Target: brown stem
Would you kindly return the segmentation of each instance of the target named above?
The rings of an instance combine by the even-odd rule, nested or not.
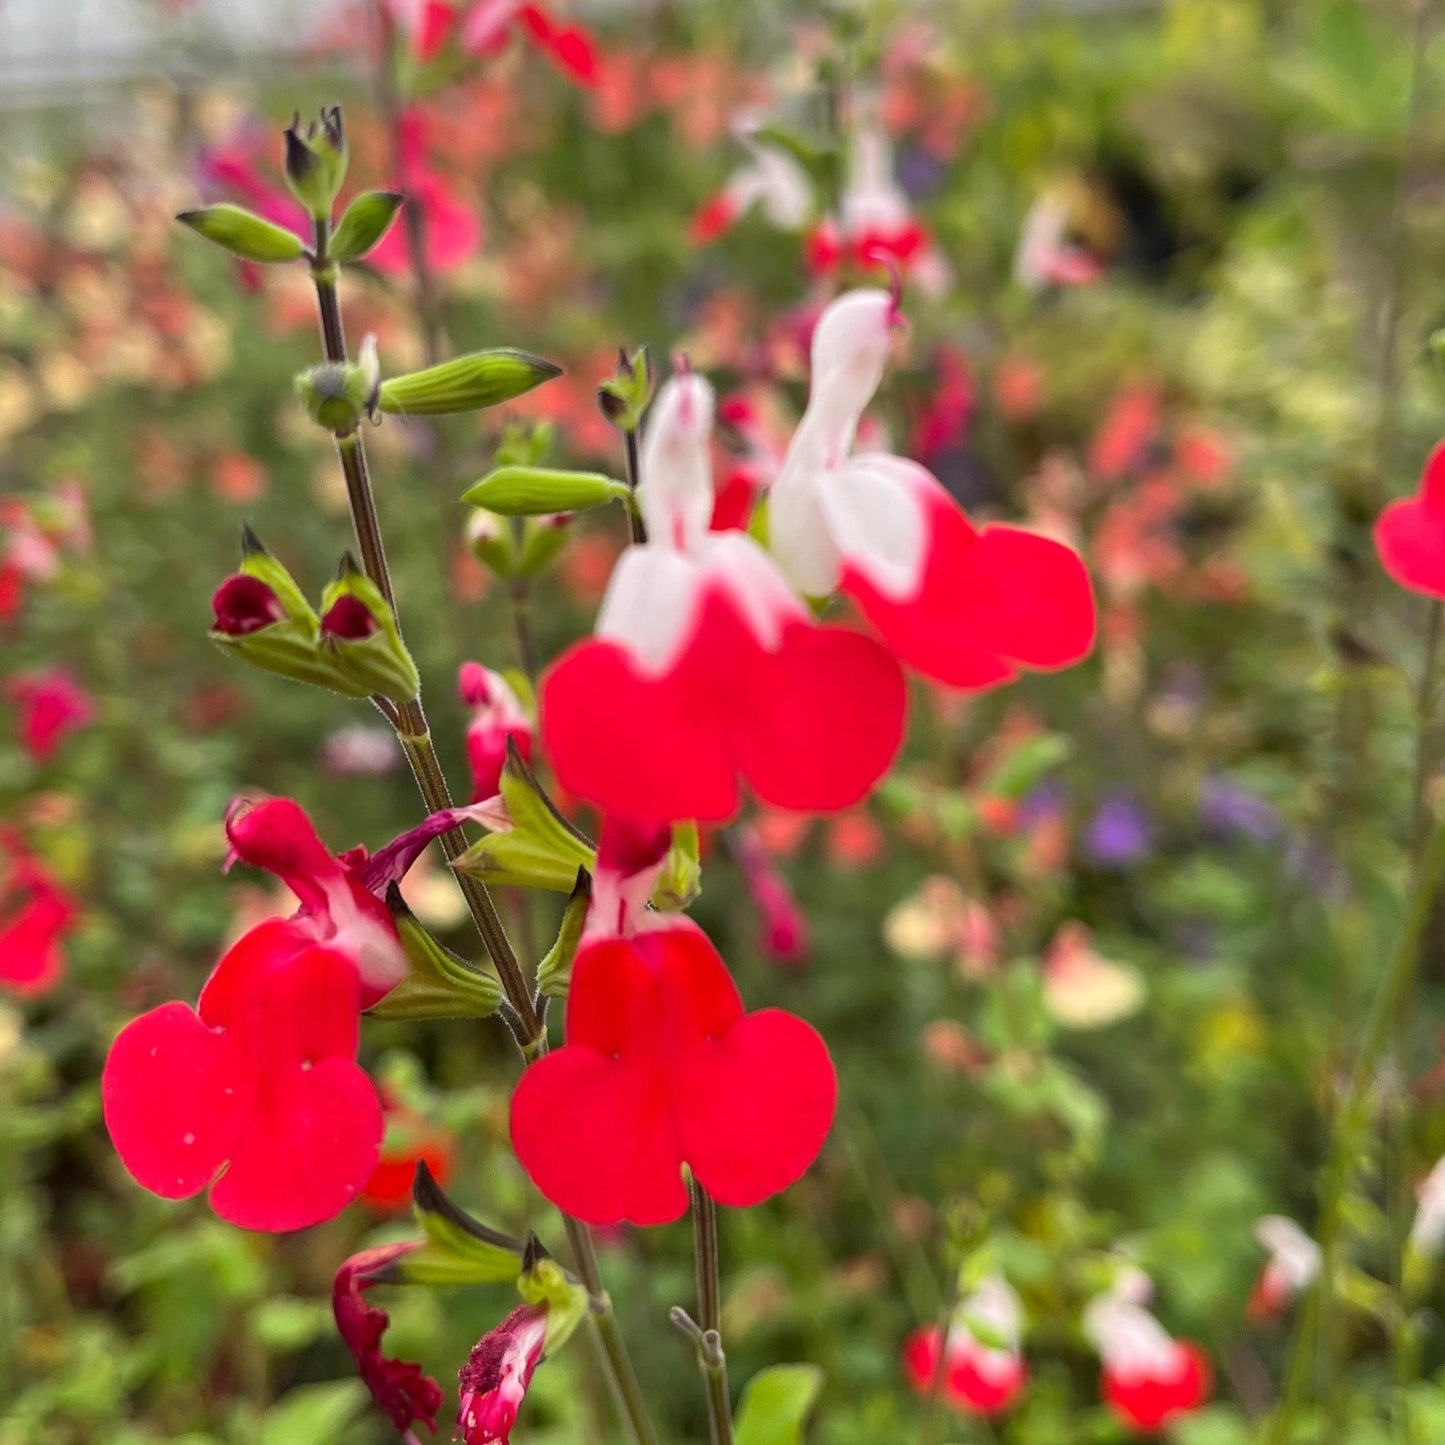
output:
[[[690,1182],[697,1290],[698,1334],[696,1338],[697,1356],[707,1398],[711,1445],[733,1445],[733,1426],[725,1355],[721,1336],[720,1271],[716,1204],[703,1186],[694,1179]]]

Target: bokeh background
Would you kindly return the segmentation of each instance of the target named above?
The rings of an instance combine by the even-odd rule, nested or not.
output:
[[[484,60],[428,50],[424,12],[275,1],[126,7],[4,0],[0,22],[0,798],[10,857],[40,864],[73,904],[56,941],[62,972],[37,988],[5,975],[20,884],[0,881],[0,1441],[13,1445],[383,1442],[394,1437],[366,1399],[330,1321],[331,1274],[361,1244],[407,1230],[393,1177],[335,1222],[292,1238],[253,1237],[133,1186],[105,1139],[96,1082],[109,1039],[137,1011],[195,992],[229,938],[286,900],[255,875],[221,875],[225,805],[244,791],[295,795],[335,847],[382,844],[420,816],[410,777],[367,706],[248,671],[207,642],[208,602],[248,521],[314,593],[350,537],[332,448],[293,401],[292,375],[318,358],[306,275],[239,267],[170,219],[207,198],[282,205],[279,131],[293,111],[345,104],[355,188],[396,182],[425,196],[435,244],[421,285],[407,255],[344,280],[350,334],[375,333],[389,373],[455,349],[516,344],[563,363],[567,375],[499,413],[369,433],[383,525],[444,760],[465,779],[459,662],[517,663],[510,596],[471,552],[460,491],[490,468],[505,426],[550,422],[555,461],[618,472],[620,451],[593,398],[620,345],[684,352],[741,406],[719,442],[719,475],[766,460],[803,401],[807,318],[851,273],[819,252],[817,225],[846,202],[861,149],[876,153],[924,238],[902,267],[911,330],[874,412],[879,436],[928,464],[975,516],[1024,519],[1077,543],[1096,576],[1100,646],[1083,667],[971,699],[918,687],[908,756],[868,808],[818,823],[755,812],[709,841],[697,908],[751,1001],[799,1011],[828,1037],[844,1081],[839,1123],[818,1167],[782,1199],[723,1221],[726,1335],[735,1385],[769,1362],[815,1361],[827,1375],[811,1438],[832,1445],[908,1439],[1103,1445],[1130,1437],[1103,1408],[1078,1313],[1121,1249],[1155,1278],[1157,1314],[1215,1361],[1215,1403],[1174,1427],[1181,1445],[1252,1441],[1283,1380],[1292,1325],[1249,1308],[1262,1261],[1254,1221],[1281,1212],[1313,1228],[1329,1112],[1399,920],[1417,770],[1416,685],[1428,608],[1385,581],[1368,542],[1378,508],[1411,488],[1445,417],[1445,385],[1428,340],[1445,318],[1445,56],[1428,7],[1364,0],[782,5],[718,0],[573,6],[598,48],[581,76],[519,37]],[[1397,1440],[1398,1250],[1420,1179],[1445,1148],[1441,949],[1431,943],[1346,1217],[1350,1264],[1306,1439]],[[505,1144],[514,1051],[495,1025],[368,1025],[363,1052],[392,1102],[394,1175],[425,1153],[473,1213],[561,1244]],[[930,1417],[899,1368],[906,1334],[940,1317],[960,1255],[985,1249],[1024,1297],[1033,1384],[1006,1420]],[[609,1236],[602,1264],[666,1438],[701,1438],[702,1394],[666,1308],[691,1297],[690,1239],[685,1226]],[[586,629],[624,530],[612,514],[579,521],[529,606],[544,657]],[[445,1381],[506,1306],[504,1291],[391,1292],[392,1344]],[[540,1444],[611,1439],[607,1400],[582,1348],[539,1372],[520,1434]],[[796,214],[759,204],[723,228],[715,200],[762,149],[807,180]],[[1445,1439],[1445,1336],[1427,1327],[1406,1379],[1419,1440]],[[469,948],[459,900],[437,864],[408,883],[411,906],[457,948]]]

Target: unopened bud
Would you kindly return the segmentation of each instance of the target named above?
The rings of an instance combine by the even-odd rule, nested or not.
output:
[[[615,427],[624,432],[635,432],[652,397],[655,385],[655,375],[647,348],[639,347],[630,357],[625,349],[620,349],[617,370],[597,388],[598,405],[603,414]]]
[[[415,697],[421,686],[414,662],[401,639],[392,608],[379,589],[349,555],[343,558],[337,577],[323,592],[319,639],[345,689],[359,696],[378,694],[398,703]]]
[[[357,363],[324,363],[300,373],[295,380],[296,394],[313,420],[336,436],[347,436],[354,432],[364,418],[375,414],[380,384],[380,373],[374,338],[367,337]]]
[[[508,520],[484,508],[475,508],[470,514],[464,531],[470,549],[480,562],[502,580],[510,580],[518,570],[518,559],[513,528]]]
[[[302,127],[298,113],[285,131],[285,174],[290,190],[314,219],[327,220],[346,176],[348,156],[340,106],[333,106],[321,110],[319,117]]]

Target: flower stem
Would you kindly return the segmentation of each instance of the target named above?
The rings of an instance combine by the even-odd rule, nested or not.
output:
[[[697,1356],[706,1394],[711,1445],[732,1445],[733,1425],[725,1355],[721,1334],[720,1275],[716,1204],[706,1190],[695,1178],[690,1183],[697,1289],[697,1322],[700,1332],[696,1338]]]
[[[584,1223],[562,1216],[580,1276],[588,1292],[595,1335],[606,1363],[609,1381],[634,1445],[657,1445],[657,1439],[610,1300],[603,1287],[590,1231]],[[514,1030],[526,1064],[547,1051],[546,1029],[492,898],[482,881],[459,873],[455,875],[515,1018]],[[336,445],[347,485],[353,524],[364,569],[396,612],[395,598],[375,506],[364,445],[358,432],[336,437]],[[392,722],[429,813],[451,808],[451,796],[419,696],[382,710]],[[336,283],[336,269],[328,259],[329,224],[317,220],[312,270],[326,360],[343,365],[348,357]],[[448,861],[456,859],[468,846],[459,827],[442,834],[439,840]]]

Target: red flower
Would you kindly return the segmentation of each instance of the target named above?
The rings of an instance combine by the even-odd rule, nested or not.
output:
[[[1207,1358],[1195,1343],[1173,1339],[1141,1303],[1149,1292],[1148,1280],[1132,1271],[1109,1293],[1094,1300],[1085,1311],[1084,1328],[1102,1359],[1101,1394],[1122,1422],[1144,1432],[1160,1431],[1179,1417],[1200,1407],[1210,1397],[1211,1373]]]
[[[737,1208],[756,1204],[794,1183],[815,1159],[832,1124],[837,1082],[825,1044],[807,1022],[777,1009],[747,1013],[724,964],[702,931],[683,921],[662,924],[628,938],[599,937],[584,942],[575,960],[566,1016],[566,1044],[527,1069],[512,1100],[511,1133],[517,1156],[541,1192],[559,1208],[592,1224],[661,1224],[681,1217],[689,1202],[680,1171],[684,1162],[719,1203]]]
[[[897,315],[895,298],[877,289],[846,293],[823,312],[812,341],[813,377],[810,399],[771,494],[770,537],[775,553],[794,585],[806,595],[825,596],[839,589],[853,599],[899,660],[937,682],[977,690],[1012,680],[1023,668],[1051,670],[1068,666],[1088,655],[1095,635],[1095,605],[1087,572],[1075,552],[1056,541],[1012,526],[992,525],[976,530],[937,480],[915,462],[884,454],[849,455],[859,420],[881,377]]]
[[[1029,1371],[1019,1349],[1019,1303],[1011,1287],[999,1276],[987,1278],[960,1308],[944,1342],[937,1326],[922,1328],[910,1335],[903,1348],[903,1370],[910,1386],[922,1396],[932,1393],[936,1381],[944,1399],[960,1413],[993,1416],[1010,1408],[1026,1386]],[[970,1322],[985,1328],[990,1338],[986,1343],[970,1326]]]
[[[1374,530],[1375,546],[1384,570],[1402,587],[1445,601],[1445,442],[1434,448],[1424,467],[1416,495],[1389,503],[1377,519]]]
[[[61,667],[41,672],[16,674],[5,681],[4,697],[19,710],[20,718],[20,737],[22,745],[35,762],[44,763],[50,759],[67,736],[92,721],[94,709],[89,695],[69,671]]]
[[[474,1346],[465,1365],[459,1370],[460,1394],[457,1427],[464,1445],[506,1445],[535,1370],[542,1359],[547,1337],[549,1309],[546,1304],[519,1306]]]
[[[234,855],[278,874],[302,901],[292,918],[270,918],[248,931],[224,956],[202,990],[196,1010],[180,1002],[166,1004],[133,1021],[116,1038],[104,1067],[102,1095],[107,1126],[121,1159],[140,1184],[167,1199],[191,1197],[211,1185],[210,1203],[219,1215],[243,1227],[274,1232],[302,1228],[334,1216],[362,1191],[375,1172],[383,1135],[383,1114],[372,1083],[355,1063],[361,1010],[385,995],[407,972],[407,959],[381,894],[401,877],[429,841],[464,815],[453,811],[437,814],[372,857],[359,848],[337,859],[326,850],[302,809],[288,799],[233,803],[226,824]]]
[[[446,1187],[452,1174],[454,1149],[451,1138],[411,1111],[388,1103],[385,1107],[386,1135],[379,1160],[362,1194],[363,1202],[377,1212],[386,1214],[404,1212],[410,1207],[417,1165],[424,1162],[439,1186]]]
[[[226,578],[212,596],[213,619],[212,629],[230,636],[248,636],[285,619],[285,608],[276,592],[267,583],[256,577],[237,573]]]
[[[462,44],[471,54],[492,55],[501,51],[512,34],[521,33],[563,73],[580,85],[590,87],[598,83],[599,59],[595,39],[583,27],[562,25],[545,6],[523,0],[480,0],[469,12],[462,31]]]
[[[474,662],[466,662],[459,671],[459,690],[463,702],[473,710],[466,734],[467,752],[473,780],[472,801],[477,802],[498,795],[502,771],[507,759],[508,739],[513,741],[524,760],[531,760],[533,738],[532,726],[514,691],[501,675]]]
[[[333,1289],[333,1310],[340,1335],[355,1359],[361,1378],[396,1430],[404,1432],[419,1421],[433,1431],[444,1396],[438,1381],[422,1374],[420,1365],[383,1356],[379,1342],[389,1323],[388,1313],[365,1300],[366,1289],[384,1279],[389,1268],[417,1246],[410,1242],[369,1249],[347,1260],[335,1277]]]
[[[359,1035],[360,982],[354,961],[342,952],[304,940],[288,920],[270,919],[250,931],[225,955],[202,991],[196,1011],[180,1001],[163,1005],[128,1024],[111,1047],[102,1078],[104,1113],[112,1141],[136,1181],[165,1199],[187,1198],[211,1186],[210,1202],[218,1215],[244,1228],[278,1232],[313,1225],[338,1213],[359,1193],[375,1167],[383,1132],[381,1108],[370,1080],[354,1061]]]
[[[817,625],[763,550],[742,531],[709,532],[713,504],[708,447],[713,408],[712,390],[702,378],[683,373],[660,391],[644,446],[641,501],[650,541],[627,549],[616,567],[598,619],[596,637],[574,646],[549,670],[541,689],[543,743],[563,789],[604,809],[641,818],[723,820],[737,812],[743,781],[765,802],[800,810],[834,811],[857,803],[883,776],[902,742],[907,697],[900,671],[877,642],[851,629]]]
[[[427,139],[427,117],[417,108],[406,110],[399,121],[400,164],[396,187],[407,195],[407,206],[419,212],[427,265],[433,273],[446,273],[455,270],[472,258],[481,245],[484,230],[476,208],[459,196],[430,160]],[[368,263],[392,277],[409,275],[412,266],[408,216],[402,215],[367,256]]]
[[[73,927],[79,911],[73,900],[55,882],[47,870],[24,850],[19,838],[0,833],[0,847],[9,863],[0,881],[0,987],[23,997],[41,996],[55,986],[65,969],[60,939]]]

